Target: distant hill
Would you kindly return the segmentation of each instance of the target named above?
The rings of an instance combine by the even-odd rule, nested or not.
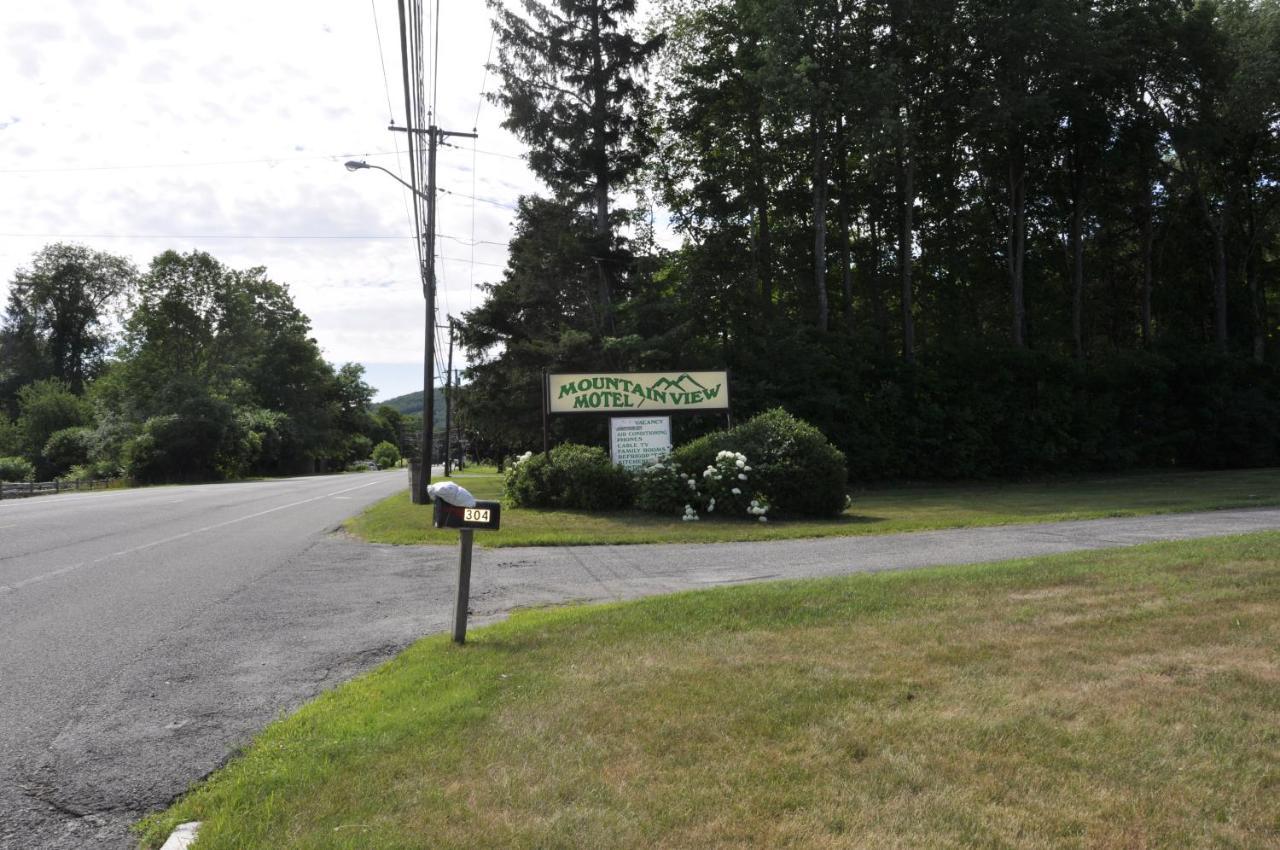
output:
[[[421,416],[423,409],[423,391],[417,391],[374,403],[374,409],[383,405],[389,406],[406,415]],[[443,426],[445,417],[445,405],[444,392],[442,388],[435,388],[434,417],[436,425]]]

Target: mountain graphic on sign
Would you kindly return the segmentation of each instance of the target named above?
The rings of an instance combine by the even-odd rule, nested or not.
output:
[[[655,390],[666,391],[693,392],[685,383],[686,381],[694,387],[705,391],[706,387],[691,377],[688,373],[684,373],[673,382],[665,378],[661,378],[654,382],[650,387]]]
[[[706,391],[707,388],[686,372],[673,381],[664,377],[660,378],[651,385],[650,389],[657,391],[670,392],[690,393],[696,390]],[[635,406],[638,408],[643,406],[644,400]]]

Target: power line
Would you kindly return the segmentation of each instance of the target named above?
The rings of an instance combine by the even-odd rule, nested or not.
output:
[[[388,110],[388,123],[394,122],[394,110],[392,105],[384,53],[376,9],[376,0],[370,0],[379,57],[379,64],[384,83],[384,90],[386,95]]]
[[[434,48],[433,55],[431,108],[433,114],[437,114],[439,73],[438,72],[440,52],[439,48],[440,20],[440,0],[436,0],[434,23]]]
[[[394,110],[391,97],[385,59],[376,9],[376,0],[370,0],[378,51],[379,66],[384,83],[384,90],[388,107],[388,124],[394,124]],[[403,183],[403,173],[398,142],[398,137],[393,136],[396,156],[395,166],[397,175]],[[402,202],[406,216],[407,225],[414,227],[414,220],[409,205],[409,198],[403,198]],[[421,251],[419,250],[419,260],[421,263]]]
[[[475,250],[477,243],[475,238],[476,224],[476,203],[473,199],[471,203],[470,216],[470,253],[471,265],[469,271],[469,287],[474,289],[475,281]],[[472,176],[472,195],[476,194],[477,180],[476,157],[473,149]],[[472,131],[476,131],[475,126]]]
[[[414,138],[413,129],[415,116],[413,111],[410,85],[410,71],[411,63],[409,49],[408,21],[406,19],[404,0],[398,5],[405,105],[406,111],[407,142],[410,164],[410,186],[416,197],[419,191],[418,170],[414,155]],[[422,232],[419,210],[420,205],[414,202],[414,230],[420,269],[427,258],[424,254],[420,236]]]
[[[478,98],[476,112],[473,122],[473,133],[478,134],[478,121],[481,108],[484,101],[487,80],[488,68],[491,60],[495,31],[491,26],[490,31],[490,40],[485,62],[483,68],[482,81]],[[471,233],[471,265],[469,271],[469,285],[473,290],[475,283],[475,249],[477,242],[475,237],[476,225],[476,207],[474,199],[471,205],[470,227]],[[472,195],[476,195],[478,174],[477,163],[477,150],[474,137],[471,144],[472,159],[472,167],[471,171],[472,183]]]
[[[436,130],[435,126],[439,119],[438,103],[439,66],[441,21],[439,0],[433,5],[427,0],[427,10],[429,33],[430,61],[428,90],[430,94],[428,113],[428,125],[432,133],[431,142],[437,145],[445,134]],[[451,313],[447,283],[443,283],[444,269],[441,264],[440,273],[442,285],[439,289],[440,298],[447,316]],[[437,343],[436,350],[437,355],[442,350]],[[434,229],[434,219],[428,226]],[[431,203],[434,209],[434,196]],[[432,236],[434,241],[435,233],[433,229]],[[432,151],[434,156],[435,147]]]
[[[510,210],[516,210],[517,206],[485,198],[458,192],[441,187],[437,187],[438,192],[485,203],[502,208]]]
[[[87,239],[91,238],[112,239],[230,239],[257,240],[396,240],[413,239],[417,237],[374,234],[370,235],[322,234],[302,235],[298,234],[83,234],[28,233],[0,233],[0,238]]]
[[[445,305],[445,310],[446,316],[452,315],[448,305],[448,286],[445,271],[445,263],[442,261],[439,265],[439,287],[441,298]],[[439,334],[440,330],[438,322],[433,322],[436,336],[436,344],[434,352],[438,363],[441,361],[443,350]]]
[[[480,89],[480,97],[477,104],[477,108],[473,124],[473,130],[478,128],[478,122],[481,106],[483,102],[487,84],[487,77],[492,55],[492,51],[494,42],[495,31],[491,26],[490,31],[490,40],[485,63],[483,67],[482,83]]]
[[[502,247],[506,247],[508,243],[489,240],[469,240],[458,237],[437,232],[437,237],[451,240],[466,246],[474,247],[478,245],[490,245]]]
[[[109,164],[82,166],[61,166],[30,168],[1,168],[0,174],[71,173],[77,172],[143,170],[175,168],[192,168],[264,164],[271,165],[315,161],[337,162],[355,158],[388,157],[401,157],[404,152],[398,148],[392,151],[351,152],[297,156],[260,157],[241,159],[179,162],[118,164]],[[439,145],[469,152],[524,162],[523,156],[509,154],[481,149],[472,149],[440,140]]]
[[[75,166],[21,169],[0,169],[0,173],[14,174],[130,170],[207,167],[232,165],[273,164],[321,160],[340,161],[356,157],[398,156],[400,151],[376,151],[365,153],[348,153],[286,157],[272,157],[236,160],[225,160],[177,163],[151,163],[87,166]]]
[[[439,255],[439,259],[446,261],[464,263],[471,263],[475,265],[486,266],[496,268],[506,268],[505,264],[478,261],[462,258],[447,257],[443,255]]]
[[[463,146],[441,141],[440,144],[443,146],[485,155],[494,156],[524,162],[526,157],[520,155],[516,155],[474,148],[464,148]]]

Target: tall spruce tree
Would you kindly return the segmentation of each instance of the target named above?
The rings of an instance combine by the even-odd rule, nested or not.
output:
[[[500,51],[494,69],[502,83],[492,99],[508,112],[504,125],[529,146],[529,166],[550,190],[551,197],[521,197],[507,267],[501,281],[486,286],[486,302],[464,316],[459,335],[472,356],[471,389],[460,400],[460,408],[494,445],[515,448],[523,443],[516,437],[537,428],[541,368],[623,368],[645,360],[647,283],[653,271],[645,259],[644,226],[625,229],[638,218],[619,204],[618,195],[635,188],[651,147],[644,125],[647,91],[637,77],[647,59],[661,46],[661,37],[641,38],[626,27],[635,10],[635,0],[521,0],[517,11],[499,0],[489,0]]]
[[[487,0],[495,13],[495,28],[499,38],[499,59],[496,69],[502,84],[493,99],[508,111],[504,125],[529,146],[529,166],[561,202],[589,208],[593,214],[591,255],[597,281],[598,320],[602,334],[614,332],[613,291],[619,272],[615,233],[619,216],[611,214],[612,194],[629,185],[644,162],[648,148],[639,121],[646,93],[634,75],[660,46],[661,38],[640,39],[624,26],[635,11],[635,0],[522,0],[523,15],[509,9],[501,0]]]

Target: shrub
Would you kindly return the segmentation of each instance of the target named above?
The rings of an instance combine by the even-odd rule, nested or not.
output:
[[[715,464],[721,452],[737,452],[749,459],[753,490],[761,494],[775,514],[807,516],[835,516],[843,511],[847,503],[847,471],[844,457],[818,429],[778,408],[765,412],[730,430],[714,432],[677,448],[670,458],[679,470],[699,475]]]
[[[123,460],[130,476],[138,482],[160,482],[225,479],[235,477],[247,469],[256,447],[250,432],[236,418],[230,403],[209,397],[194,397],[183,402],[178,413],[152,417],[145,422],[141,433],[124,446]]]
[[[672,515],[681,515],[684,520],[698,520],[701,513],[756,518],[763,522],[769,509],[768,497],[759,489],[754,470],[745,454],[721,449],[710,464],[699,471],[681,470],[678,464],[669,457],[645,467],[637,475],[636,506],[643,510]]]
[[[708,512],[738,517],[745,516],[757,517],[763,522],[768,509],[768,497],[759,490],[756,471],[748,462],[747,454],[728,450],[719,451],[714,461],[704,469],[697,484],[705,496],[704,509]],[[686,515],[693,512],[686,508]]]
[[[0,481],[9,482],[22,482],[34,480],[35,467],[23,457],[11,456],[9,457],[0,457]]]
[[[633,483],[631,475],[623,468],[612,463],[603,448],[567,443],[554,448],[547,454],[532,455],[512,466],[505,479],[505,495],[514,505],[528,507],[611,510],[629,507],[633,498]]]
[[[125,418],[119,414],[104,409],[100,415],[90,443],[90,455],[95,465],[101,463],[119,469],[123,466],[124,446],[140,434],[140,425]]]
[[[50,435],[43,448],[42,455],[49,468],[56,474],[60,475],[73,466],[86,464],[90,456],[94,431],[87,427],[72,427],[59,430]]]
[[[401,458],[400,452],[396,446],[390,442],[384,440],[375,446],[372,453],[373,459],[379,469],[387,469],[396,466],[399,462]]]
[[[43,450],[48,440],[54,433],[63,429],[87,424],[90,418],[87,405],[78,397],[73,394],[65,382],[55,379],[31,382],[17,392],[20,411],[17,427],[22,440],[23,454],[34,461],[41,476],[51,476],[59,471],[43,460]]]
[[[344,465],[361,460],[366,460],[371,457],[374,446],[372,442],[365,434],[350,434],[344,441],[340,460]]]
[[[72,466],[61,480],[68,481],[109,480],[121,477],[124,471],[114,462],[109,460],[101,460],[91,463]]]
[[[8,419],[1,408],[0,410],[0,456],[8,456],[15,455],[22,450],[22,435],[18,428],[17,424]]]
[[[678,466],[668,458],[664,458],[658,462],[645,466],[636,474],[635,493],[635,506],[641,510],[674,516],[682,513],[686,504],[690,504],[692,499],[696,498],[696,491],[692,492],[689,483],[691,477],[687,471],[682,475]]]

